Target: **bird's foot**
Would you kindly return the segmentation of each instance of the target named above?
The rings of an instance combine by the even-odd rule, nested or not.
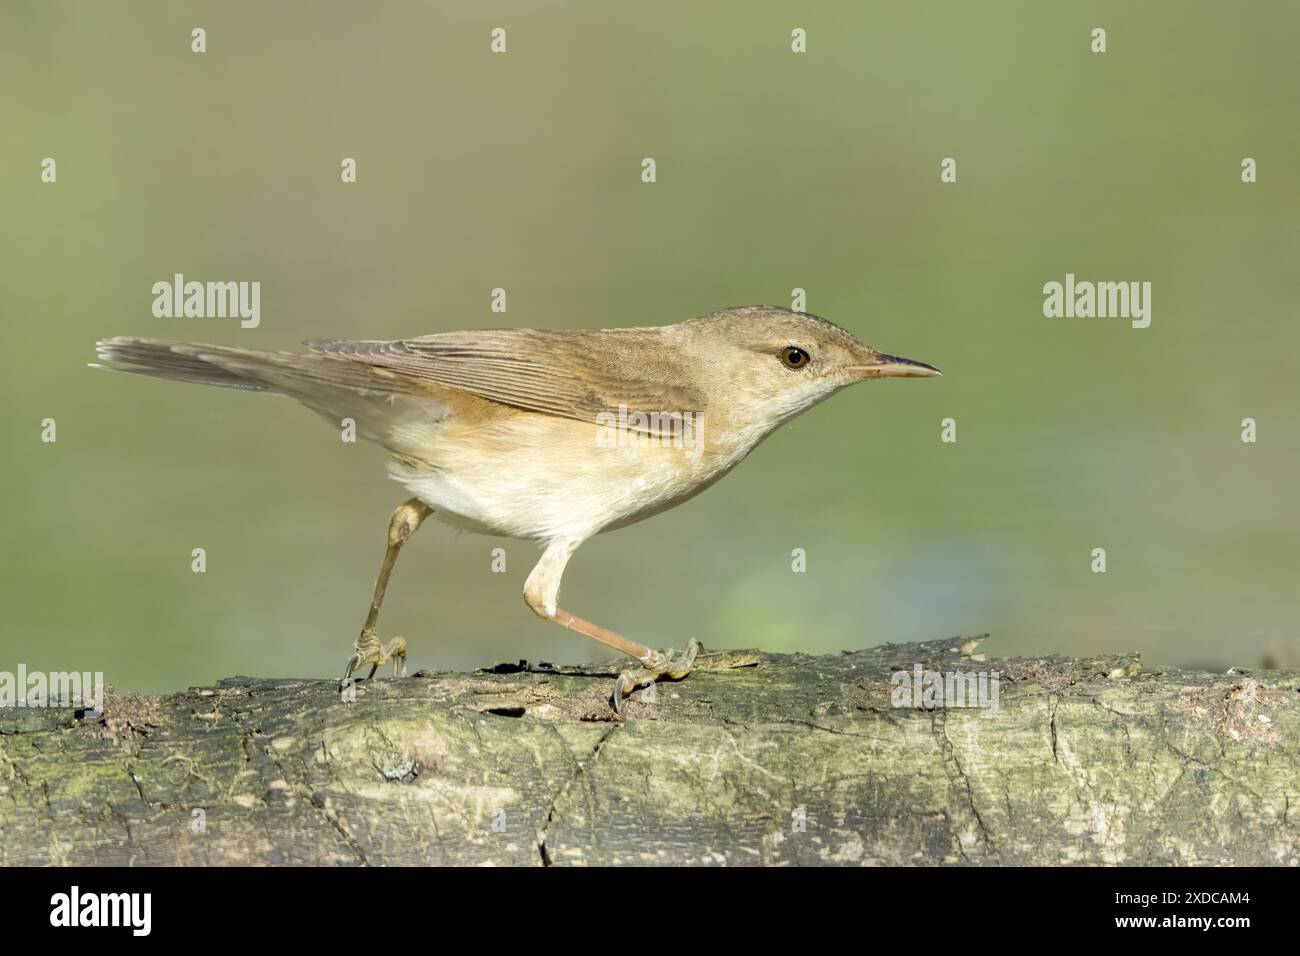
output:
[[[403,637],[395,637],[386,642],[381,642],[373,630],[364,628],[354,643],[355,652],[349,660],[341,685],[346,683],[357,669],[366,664],[372,665],[366,679],[372,678],[380,666],[392,659],[395,678],[405,676],[407,645]]]
[[[700,649],[698,641],[691,637],[681,655],[674,657],[672,649],[656,652],[641,660],[641,667],[635,670],[625,670],[616,678],[612,696],[612,701],[615,712],[622,717],[624,699],[637,689],[662,679],[679,680],[687,676],[692,669]]]

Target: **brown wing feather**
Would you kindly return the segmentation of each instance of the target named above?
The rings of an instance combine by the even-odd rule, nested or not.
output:
[[[305,343],[313,351],[399,372],[406,379],[461,390],[491,401],[530,411],[593,422],[601,412],[617,412],[621,405],[632,411],[667,414],[705,411],[701,393],[684,380],[683,363],[656,329],[624,329],[599,332],[585,331],[494,330],[446,333],[395,341],[316,341]]]

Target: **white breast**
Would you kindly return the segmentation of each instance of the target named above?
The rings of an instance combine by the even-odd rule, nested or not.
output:
[[[475,531],[543,541],[565,538],[579,541],[608,528],[629,524],[680,503],[719,478],[744,455],[723,457],[710,454],[708,430],[704,430],[705,447],[690,449],[659,442],[610,446],[609,433],[594,425],[553,417],[529,415],[497,420],[471,431],[451,425],[439,431],[432,452],[422,456],[427,464],[391,462],[390,475],[437,512],[435,516],[452,525]]]

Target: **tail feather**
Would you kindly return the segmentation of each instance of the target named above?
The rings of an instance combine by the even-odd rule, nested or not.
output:
[[[418,457],[432,439],[428,429],[444,418],[445,407],[417,383],[393,370],[331,354],[262,351],[233,347],[126,337],[99,340],[97,350],[100,361],[95,367],[193,383],[288,395],[337,424],[344,416],[355,420],[360,436],[379,442],[396,453]]]
[[[194,346],[157,340],[125,337],[116,337],[98,341],[95,346],[101,364],[92,363],[91,367],[132,373],[213,386],[263,391],[271,390],[267,383],[248,378],[188,350]],[[203,348],[220,349],[215,346]]]
[[[100,360],[106,364],[97,367],[209,385],[277,392],[301,399],[325,391],[344,391],[371,396],[418,393],[411,380],[389,370],[335,355],[265,351],[226,346],[125,337],[116,337],[98,341],[97,349]]]

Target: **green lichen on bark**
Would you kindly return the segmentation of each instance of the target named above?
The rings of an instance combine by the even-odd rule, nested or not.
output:
[[[614,721],[608,702],[611,667],[503,668],[471,674],[428,673],[361,684],[354,703],[343,702],[334,682],[237,679],[160,697],[108,697],[103,719],[89,722],[68,709],[0,709],[0,863],[219,864],[971,864],[1300,864],[1300,694],[1295,672],[1143,672],[1135,657],[984,660],[977,639],[956,639],[820,656],[734,653],[712,657],[691,677],[630,698],[627,721]],[[996,718],[969,709],[923,710],[890,706],[890,675],[921,663],[926,669],[1000,672],[1000,705]]]

